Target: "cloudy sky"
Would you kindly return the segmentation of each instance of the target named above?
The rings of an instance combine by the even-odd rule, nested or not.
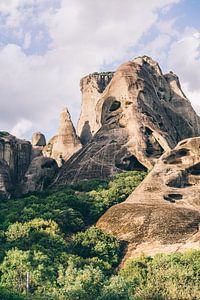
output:
[[[0,0],[0,130],[9,131],[18,136],[30,139],[32,131],[42,131],[49,137],[56,132],[60,110],[65,106],[69,108],[75,125],[80,111],[81,98],[79,88],[79,81],[82,76],[95,71],[113,70],[122,62],[144,54],[151,56],[159,62],[164,72],[172,70],[179,76],[185,93],[196,108],[200,103],[200,0],[195,0],[72,0]]]

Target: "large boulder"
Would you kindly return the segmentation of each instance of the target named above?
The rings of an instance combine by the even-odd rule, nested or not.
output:
[[[183,140],[172,150],[166,152],[158,161],[154,168],[145,179],[128,198],[125,202],[111,207],[100,219],[97,224],[98,227],[110,233],[127,242],[128,248],[125,258],[133,257],[144,253],[147,255],[153,255],[160,252],[174,252],[192,248],[200,249],[200,234],[199,230],[200,220],[200,137]]]
[[[47,145],[45,146],[43,150],[43,154],[44,156],[52,158],[56,160],[59,166],[61,166],[62,165],[64,161],[68,160],[73,154],[79,150],[82,146],[76,132],[71,120],[71,117],[67,108],[66,108],[62,110],[60,117],[60,124],[57,135],[51,138]]]
[[[114,74],[113,72],[104,72],[100,73],[95,73],[88,75],[81,79],[80,83],[80,87],[82,95],[81,113],[78,121],[77,128],[77,133],[80,137],[81,143],[84,145],[89,141],[99,128],[96,121],[96,117],[95,108],[97,103],[103,92],[111,80]]]
[[[125,170],[138,170],[151,169],[159,157],[166,151],[174,147],[180,141],[186,138],[200,135],[200,118],[195,112],[190,103],[182,91],[180,85],[178,78],[175,74],[171,73],[164,75],[163,74],[157,62],[148,57],[144,56],[127,62],[120,66],[105,89],[97,103],[95,108],[96,128],[100,128],[84,148],[74,155],[66,162],[61,170],[57,180],[57,184],[71,182],[75,182],[86,179],[97,178],[110,178],[117,172]]]

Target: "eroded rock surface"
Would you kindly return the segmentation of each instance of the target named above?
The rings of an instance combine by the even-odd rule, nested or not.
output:
[[[18,184],[19,184],[27,170],[30,163],[31,157],[31,143],[27,141],[18,139],[6,132],[0,132],[0,197],[9,197],[9,192],[14,190]]]
[[[26,173],[23,180],[21,184],[21,193],[25,194],[29,192],[42,191],[50,185],[58,171],[58,166],[55,160],[51,158],[40,156],[36,157],[32,160],[27,172]]]
[[[111,207],[100,219],[97,224],[98,227],[106,231],[115,235],[128,243],[128,250],[125,258],[137,256],[143,252],[148,255],[153,255],[160,252],[174,252],[192,248],[200,249],[200,234],[199,230],[200,220],[200,137],[182,140],[174,149],[163,154],[153,169],[145,179],[128,198],[125,202]]]
[[[62,165],[64,161],[68,160],[73,154],[79,150],[82,146],[72,123],[70,115],[66,107],[61,113],[60,118],[60,127],[59,127],[57,135],[56,135],[52,138],[50,140],[46,146],[45,148],[44,146],[43,152],[44,156],[52,158],[56,160],[59,166],[61,166]]]
[[[81,79],[80,83],[80,87],[82,95],[82,99],[81,112],[77,127],[77,134],[80,136],[81,142],[84,146],[88,142],[99,128],[96,121],[96,116],[95,109],[97,102],[101,96],[103,92],[111,80],[114,74],[113,72],[106,72],[108,73],[102,72],[104,73],[94,73],[87,76]]]
[[[110,82],[105,89],[95,108],[97,128],[100,128],[91,140],[86,146],[67,161],[61,170],[57,180],[57,184],[71,182],[76,182],[84,179],[97,178],[108,178],[113,176],[117,172],[125,170],[138,170],[151,169],[159,157],[166,151],[176,146],[177,143],[183,139],[200,135],[200,119],[193,109],[189,101],[181,90],[180,84],[177,76],[171,72],[170,74],[163,75],[158,63],[148,57],[140,57],[121,65]]]
[[[44,135],[45,134],[43,134],[40,132],[35,132],[32,137],[32,146],[37,146],[44,147],[46,144],[46,139]]]

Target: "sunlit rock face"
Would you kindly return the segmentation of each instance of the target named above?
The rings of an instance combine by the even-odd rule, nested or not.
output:
[[[171,72],[164,76],[157,62],[147,56],[143,56],[127,62],[120,66],[103,92],[95,107],[95,119],[97,131],[90,141],[86,144],[84,148],[77,153],[65,163],[58,176],[57,184],[72,182],[76,182],[84,179],[99,178],[110,178],[117,172],[125,170],[138,170],[151,169],[163,152],[175,147],[177,143],[183,139],[200,135],[200,119],[193,109],[189,101],[183,93],[177,76]]]
[[[80,116],[77,127],[77,133],[80,137],[82,144],[85,145],[89,141],[99,128],[96,119],[96,115],[95,108],[97,103],[103,92],[111,80],[114,74],[113,72],[104,72],[100,73],[94,73],[87,76],[81,79],[80,83],[80,87],[82,95],[81,113]]]
[[[111,207],[100,219],[97,224],[98,227],[110,233],[127,242],[128,246],[127,252],[125,259],[139,255],[144,252],[147,255],[153,255],[160,252],[171,252],[182,251],[186,249],[200,249],[200,235],[199,231],[200,219],[200,137],[183,140],[172,150],[166,152],[158,161],[153,169],[145,179],[128,198],[125,202]]]
[[[43,152],[44,156],[52,158],[56,160],[59,166],[61,166],[62,165],[64,161],[68,160],[73,154],[79,150],[82,146],[78,137],[75,130],[71,120],[71,117],[67,108],[66,108],[61,112],[60,119],[60,124],[57,135],[56,135],[52,138],[50,140],[46,146],[45,148],[44,146]]]
[[[10,196],[10,192],[12,192],[20,182],[27,170],[30,163],[31,157],[31,149],[32,151],[31,143],[27,141],[18,139],[10,134],[6,132],[1,131],[0,134],[0,199],[5,197],[5,198]]]

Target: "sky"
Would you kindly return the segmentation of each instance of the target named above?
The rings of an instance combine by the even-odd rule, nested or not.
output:
[[[0,130],[8,131],[20,138],[30,139],[33,132],[41,130],[49,138],[57,132],[60,111],[65,107],[69,108],[75,127],[80,113],[81,97],[79,86],[80,78],[90,73],[101,71],[113,71],[122,63],[141,55],[148,55],[158,61],[164,72],[173,71],[179,76],[183,90],[195,108],[200,111],[200,0],[87,0],[0,0]]]

